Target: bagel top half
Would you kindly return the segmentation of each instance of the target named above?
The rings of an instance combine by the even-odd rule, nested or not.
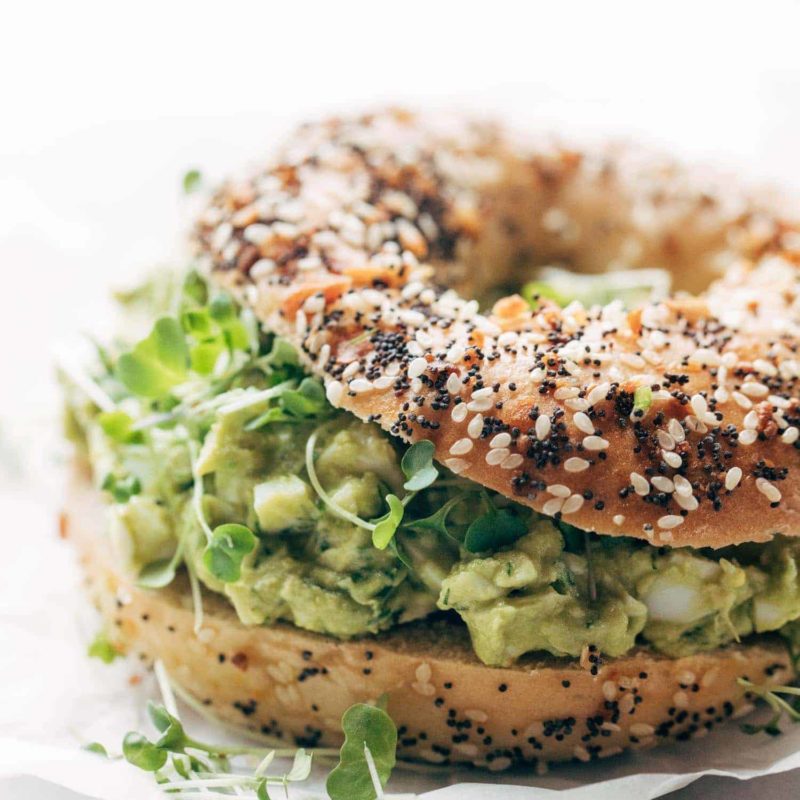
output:
[[[269,329],[284,336],[300,350],[309,369],[324,380],[329,401],[408,441],[434,441],[437,459],[453,471],[544,513],[596,533],[636,537],[660,544],[718,547],[797,533],[800,500],[798,358],[800,230],[782,221],[775,205],[717,180],[621,148],[586,154],[560,145],[515,142],[494,127],[463,122],[440,124],[399,111],[303,127],[271,164],[245,179],[223,185],[197,223],[195,246],[218,282],[236,291]],[[476,300],[518,280],[521,265],[558,263],[589,273],[621,267],[656,266],[670,270],[678,286],[700,294],[682,294],[626,312],[619,303],[589,309],[575,302],[563,309],[543,298],[534,310],[516,294],[499,300],[484,316]]]

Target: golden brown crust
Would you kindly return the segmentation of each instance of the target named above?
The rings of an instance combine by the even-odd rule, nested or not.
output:
[[[204,595],[205,622],[197,635],[193,631],[194,617],[185,583],[179,580],[165,590],[142,591],[118,571],[103,524],[103,503],[84,475],[76,469],[69,487],[64,534],[76,544],[92,595],[106,619],[115,644],[145,661],[161,659],[172,678],[219,718],[304,745],[338,745],[340,716],[351,703],[389,696],[389,711],[399,728],[399,757],[437,762],[469,762],[499,770],[515,762],[602,758],[629,748],[648,747],[670,738],[698,738],[726,719],[746,712],[751,702],[736,681],[741,675],[764,684],[787,682],[794,673],[784,645],[767,637],[686,658],[671,659],[641,650],[607,662],[587,651],[579,663],[551,658],[526,658],[510,669],[485,667],[474,655],[464,626],[443,619],[402,626],[389,633],[344,643],[289,626],[245,627],[224,600],[208,593]]]
[[[301,350],[310,369],[324,378],[331,401],[407,440],[432,439],[439,460],[453,470],[551,516],[599,533],[644,538],[654,543],[714,547],[800,532],[798,346],[800,234],[778,218],[777,205],[652,157],[625,150],[584,153],[561,146],[511,143],[493,126],[455,123],[446,129],[400,111],[303,127],[269,167],[241,183],[224,186],[197,225],[197,247],[220,283],[234,288],[269,328],[287,337]],[[486,318],[446,286],[468,297],[521,279],[518,264],[556,261],[589,271],[640,265],[667,267],[682,286],[696,290],[718,278],[700,298],[683,296],[625,313],[614,307],[587,310],[575,305],[563,310],[545,302],[534,312],[519,297],[504,298]],[[654,402],[643,415],[633,412],[634,392],[650,386]]]

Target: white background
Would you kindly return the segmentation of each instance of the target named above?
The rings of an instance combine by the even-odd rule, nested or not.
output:
[[[191,166],[216,176],[258,156],[291,121],[328,112],[390,104],[491,110],[518,124],[629,135],[697,158],[731,164],[747,175],[800,185],[800,6],[790,2],[546,2],[407,0],[403,2],[172,2],[100,3],[0,1],[0,453],[24,446],[29,425],[44,424],[52,411],[51,348],[78,330],[102,327],[101,299],[108,285],[179,252],[183,209],[179,191],[180,176]],[[703,783],[684,796],[745,796],[762,791],[781,798],[800,791],[800,782],[776,778],[761,787]],[[15,796],[34,796],[21,788]]]

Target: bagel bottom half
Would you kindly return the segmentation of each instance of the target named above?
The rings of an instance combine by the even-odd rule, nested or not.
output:
[[[487,668],[474,655],[465,626],[446,618],[434,618],[401,626],[388,633],[343,642],[281,623],[270,627],[245,627],[222,598],[204,593],[204,625],[196,635],[188,583],[180,578],[166,589],[142,590],[116,568],[105,526],[105,505],[83,469],[77,464],[70,478],[65,513],[66,535],[76,545],[91,595],[106,619],[110,640],[123,651],[146,662],[160,658],[174,681],[222,720],[302,746],[340,745],[340,718],[352,703],[388,696],[388,710],[399,730],[398,757],[443,763],[469,762],[499,770],[514,763],[601,758],[628,748],[648,747],[669,738],[686,739],[701,736],[726,719],[747,713],[752,699],[736,681],[740,676],[765,685],[785,683],[795,675],[786,647],[777,638],[761,637],[714,651],[673,659],[640,648],[621,658],[606,661],[601,654],[587,651],[581,659],[525,658],[510,668]]]

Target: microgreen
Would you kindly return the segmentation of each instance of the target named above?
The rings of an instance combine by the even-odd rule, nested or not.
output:
[[[402,521],[404,512],[404,506],[398,497],[393,494],[390,494],[385,498],[390,510],[383,516],[376,521],[372,533],[372,542],[375,547],[382,550],[386,548],[392,540],[398,528]]]
[[[97,420],[104,433],[113,441],[119,444],[127,444],[140,443],[144,440],[141,432],[132,429],[134,421],[129,415],[122,411],[117,410],[109,412],[102,412],[98,415]]]
[[[138,586],[151,589],[162,588],[170,584],[175,576],[177,568],[181,561],[183,554],[183,541],[179,540],[178,545],[172,557],[168,559],[160,559],[146,564],[139,572],[136,582]]]
[[[296,349],[286,340],[280,337],[276,337],[273,342],[270,352],[266,359],[270,365],[274,367],[289,366],[299,366],[299,361]]]
[[[465,499],[468,493],[462,493],[453,497],[446,502],[430,516],[409,521],[404,523],[404,527],[423,530],[430,530],[457,540],[453,533],[448,529],[447,520],[449,514],[453,508]]]
[[[627,308],[632,308],[639,304],[663,297],[669,292],[670,282],[669,272],[658,269],[638,269],[614,271],[596,275],[582,274],[554,267],[545,267],[540,272],[537,280],[525,285],[520,293],[536,308],[538,303],[537,298],[549,299],[564,307],[577,300],[587,308],[594,305],[605,305],[617,301]]]
[[[150,741],[144,736],[137,732],[128,732],[124,738],[122,750],[124,756],[127,761],[145,771],[156,772],[166,764],[168,756],[168,752]]]
[[[170,584],[175,577],[177,566],[177,561],[174,558],[170,559],[162,559],[146,564],[139,572],[136,582],[138,586],[145,588],[162,588]]]
[[[98,742],[90,742],[82,747],[83,750],[109,759],[109,755],[104,745]]]
[[[90,644],[87,651],[88,656],[100,659],[104,663],[109,664],[122,655],[119,651],[111,642],[102,630],[96,635],[94,639]]]
[[[396,532],[402,523],[406,507],[419,491],[431,485],[438,476],[438,472],[432,465],[433,444],[425,439],[411,446],[402,459],[401,466],[406,479],[404,486],[407,492],[402,499],[393,494],[388,494],[385,498],[389,510],[382,516],[372,521],[364,520],[336,503],[321,485],[314,466],[314,451],[319,431],[315,431],[308,439],[306,445],[306,470],[312,485],[318,495],[333,513],[357,526],[372,532],[372,542],[377,549],[385,549],[392,542]],[[399,552],[393,547],[394,552]]]
[[[434,444],[428,440],[422,440],[413,444],[404,454],[401,461],[401,469],[407,479],[403,488],[407,491],[419,491],[431,485],[438,477],[438,471],[433,465]]]
[[[549,284],[541,281],[533,281],[524,285],[521,291],[523,297],[535,310],[540,304],[541,299],[551,300],[561,307],[564,307],[569,304],[569,298],[559,292]]]
[[[185,194],[190,194],[196,191],[200,186],[202,182],[202,175],[200,171],[196,169],[191,169],[185,173],[182,179],[182,187]]]
[[[139,494],[141,491],[141,485],[139,479],[135,476],[131,475],[121,476],[116,476],[112,473],[108,473],[105,477],[101,485],[102,489],[109,492],[116,503],[123,504],[128,502],[132,496]]]
[[[499,549],[512,543],[527,532],[528,528],[526,519],[520,514],[516,514],[508,509],[499,509],[491,508],[488,512],[474,520],[468,527],[464,541],[464,547],[470,552],[476,553]]]
[[[738,684],[744,687],[750,692],[764,700],[774,712],[772,717],[765,723],[761,725],[747,724],[742,724],[741,728],[745,733],[752,734],[763,732],[771,736],[781,735],[779,724],[784,716],[788,717],[792,722],[800,722],[800,699],[796,699],[792,703],[786,700],[780,695],[787,695],[800,698],[800,687],[780,685],[768,687],[755,684],[744,678],[738,678]]]
[[[319,381],[313,378],[303,378],[297,390],[287,390],[281,396],[279,401],[283,410],[296,417],[315,417],[321,415],[327,404],[324,389]]]
[[[185,300],[202,307],[208,303],[208,290],[207,283],[196,270],[192,269],[187,272],[182,287],[182,294]]]
[[[389,715],[379,707],[357,703],[346,711],[342,719],[342,728],[346,738],[340,752],[339,762],[327,779],[326,788],[331,800],[373,800],[382,795],[382,788],[386,785],[396,760],[397,731]],[[367,753],[373,762],[379,783],[375,785],[371,772]]]
[[[128,732],[123,739],[122,754],[129,763],[154,775],[155,780],[165,792],[201,796],[232,795],[259,800],[270,800],[268,785],[281,785],[288,794],[288,784],[307,780],[310,776],[313,756],[325,761],[338,758],[338,764],[331,774],[327,789],[332,800],[360,800],[380,796],[394,766],[397,736],[394,724],[383,708],[359,704],[348,709],[341,720],[346,741],[338,752],[332,748],[292,749],[220,745],[203,742],[190,735],[179,718],[175,698],[179,688],[172,685],[162,662],[156,661],[154,668],[163,703],[147,702],[147,714],[158,735],[153,740],[139,731]],[[268,773],[275,757],[294,758],[288,771],[279,775]],[[94,742],[82,748],[100,755],[109,756],[102,744]],[[179,694],[193,708],[205,716],[205,709],[185,692]],[[247,763],[251,770],[253,758],[258,760],[253,772],[245,772],[238,768]]]
[[[203,554],[203,563],[213,576],[226,583],[232,583],[240,579],[242,560],[255,548],[256,538],[249,528],[241,524],[227,523],[216,527],[213,531],[213,535]]]
[[[633,411],[636,412],[646,413],[652,404],[653,399],[652,394],[652,389],[648,386],[638,386],[634,392],[634,400]]]
[[[186,379],[189,365],[189,353],[184,332],[179,322],[172,317],[163,317],[156,322],[150,334],[136,345],[133,350],[120,356],[117,362],[116,371],[120,380],[133,394],[153,398],[165,395],[174,387]]]

